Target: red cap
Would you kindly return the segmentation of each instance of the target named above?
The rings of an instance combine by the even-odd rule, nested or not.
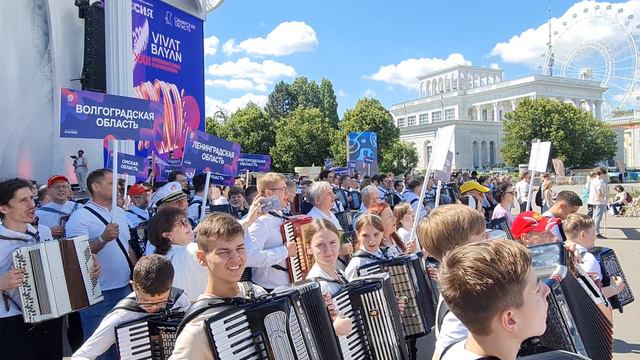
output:
[[[146,190],[142,184],[135,184],[129,188],[127,192],[128,195],[131,196],[141,195],[145,194]]]
[[[547,218],[534,211],[529,211],[527,212],[521,213],[515,218],[511,228],[512,235],[517,239],[520,239],[522,235],[531,232],[538,232],[551,231],[553,227],[557,226],[562,221],[558,218]]]
[[[69,183],[69,181],[65,176],[59,175],[54,175],[49,178],[47,182],[47,187],[51,187],[55,182],[62,181]]]

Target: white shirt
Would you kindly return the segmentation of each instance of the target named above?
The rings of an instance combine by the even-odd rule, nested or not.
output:
[[[515,187],[516,193],[516,197],[519,203],[526,203],[528,200],[529,183],[528,183],[524,180],[520,180],[520,181],[516,183]]]
[[[76,160],[76,165],[75,172],[80,173],[84,173],[88,172],[87,162],[86,157],[85,159],[83,155],[82,157],[78,157]]]
[[[150,217],[149,212],[145,209],[140,208],[136,206],[130,206],[129,209],[125,211],[126,216],[129,222],[130,227],[133,228],[137,227],[141,222],[148,221]]]
[[[399,227],[396,232],[405,244],[408,244],[410,241],[411,234],[409,230],[407,230],[403,227]]]
[[[324,212],[320,209],[314,206],[307,214],[309,216],[313,218],[314,219],[325,219],[331,222],[336,226],[338,230],[343,230],[337,218],[333,212],[329,211],[329,214],[328,214]]]
[[[554,236],[559,240],[557,241],[564,241],[567,239],[564,239],[560,231],[560,227],[558,224],[557,226],[553,226],[550,230]],[[548,210],[541,214],[542,216],[551,219],[557,218]]]
[[[450,311],[445,316],[441,327],[439,329],[436,324],[436,340],[434,352],[441,355],[445,348],[451,344],[468,338],[469,332],[465,325]],[[441,307],[444,302],[443,298],[440,296],[436,316],[437,320],[440,316]],[[447,357],[450,359],[457,359],[453,357]]]
[[[108,350],[111,345],[115,344],[115,327],[126,322],[137,320],[150,315],[150,313],[133,311],[122,309],[118,309],[108,313],[101,322],[98,327],[94,332],[72,356],[72,360],[94,359],[101,355]],[[186,309],[191,303],[184,292],[176,301],[171,309]],[[133,291],[129,296],[135,294]]]
[[[330,274],[321,269],[317,263],[312,266],[312,267],[307,275],[307,279],[311,280],[316,281],[320,284],[321,290],[323,294],[327,293],[331,294],[332,297],[346,286],[346,284],[341,284],[339,280],[335,280],[333,275]],[[337,272],[341,272],[341,270],[336,269]]]
[[[379,198],[380,200],[384,201],[386,200],[386,196],[389,192],[389,190],[382,186],[379,185],[376,187],[378,192]]]
[[[586,248],[576,243],[576,249],[578,253],[581,257],[581,262],[580,266],[594,282],[598,280],[603,280],[603,276],[601,268],[599,263],[593,254]]]
[[[66,234],[69,238],[81,235],[88,235],[90,239],[95,239],[103,233],[106,227],[103,222],[85,208],[92,208],[108,222],[118,223],[119,227],[119,241],[126,251],[129,247],[128,242],[130,238],[128,223],[124,210],[118,207],[114,208],[112,212],[90,200],[83,209],[74,212],[71,216],[65,227]],[[106,242],[105,246],[96,254],[101,267],[101,271],[99,281],[100,286],[103,291],[121,288],[129,284],[130,271],[127,259],[116,242],[115,238],[114,240]]]
[[[588,204],[593,205],[601,205],[606,204],[606,186],[603,180],[599,178],[594,178],[589,183],[589,195]],[[599,192],[602,193],[602,196],[599,195]]]
[[[482,356],[474,353],[465,349],[466,341],[460,341],[451,347],[441,359],[442,360],[475,360],[481,358]]]
[[[207,330],[204,325],[204,320],[227,308],[222,306],[205,311],[196,317],[184,326],[183,330],[176,340],[174,349],[170,359],[174,360],[183,359],[190,360],[194,359],[203,360],[213,360],[213,355],[209,341],[206,332]],[[249,298],[248,290],[243,283],[238,283],[239,289],[239,293],[235,297]],[[253,286],[254,296],[258,297],[266,294],[266,291],[258,286]],[[203,294],[197,299],[216,299],[217,297],[211,294]]]
[[[351,260],[347,266],[345,270],[345,274],[346,278],[350,281],[357,277],[358,277],[358,269],[365,265],[373,262],[378,261],[367,257],[361,257],[353,256]],[[372,255],[376,257],[381,260],[386,258],[383,253],[379,248],[376,252],[370,252],[363,249],[364,252]]]
[[[7,237],[26,240],[27,241],[17,240],[0,240],[0,276],[11,270],[13,263],[12,253],[19,248],[36,244],[35,238],[30,235],[8,229],[0,224],[0,235]],[[8,301],[9,307],[8,312],[3,304],[0,305],[0,318],[4,318],[22,314],[21,310],[16,307],[13,302],[18,303],[22,309],[21,299],[18,288],[6,290],[6,294],[14,301]],[[39,225],[37,231],[41,241],[47,241],[52,240],[51,230],[46,225]],[[36,233],[36,228],[29,224],[27,227],[27,231],[32,234]]]
[[[196,256],[198,248],[196,243],[191,243],[185,246],[172,244],[165,257],[170,260],[175,270],[173,282],[173,286],[178,288],[183,289],[188,298],[191,302],[195,301],[199,295],[203,294],[206,290],[207,284],[207,268],[199,263]]]
[[[50,228],[54,226],[60,226],[60,218],[63,216],[67,216],[76,210],[82,207],[84,205],[71,201],[66,201],[64,204],[60,205],[53,202],[49,202],[40,208],[36,210],[36,215],[39,219],[38,223],[46,226]]]
[[[289,284],[289,277],[288,272],[283,271],[270,267],[273,265],[279,265],[287,269],[287,262],[288,252],[286,246],[284,246],[280,230],[283,219],[269,214],[261,216],[252,223],[248,229],[249,237],[244,239],[247,250],[247,267],[252,267],[252,281],[262,287],[269,289],[273,289],[279,286]]]
[[[197,223],[200,219],[200,215],[201,216],[200,212],[202,208],[204,205],[204,198],[200,195],[194,195],[194,196],[188,208],[188,217]],[[199,203],[194,203],[194,201],[199,201]]]

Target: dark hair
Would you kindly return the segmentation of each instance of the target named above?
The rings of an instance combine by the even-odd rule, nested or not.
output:
[[[174,269],[169,259],[163,256],[154,254],[154,255],[145,256],[138,260],[134,268],[132,277],[134,289],[139,290],[149,295],[158,295],[170,290],[172,286],[174,275]]]
[[[500,203],[506,194],[508,189],[514,186],[510,183],[504,182],[500,184],[499,184],[495,190],[494,195],[495,200],[499,203]]]
[[[328,175],[334,171],[330,170],[327,170],[325,169],[320,172],[318,176],[319,180],[322,181],[328,179]]]
[[[204,190],[206,179],[206,174],[204,173],[199,173],[192,178],[192,182],[195,192],[199,192]]]
[[[418,187],[422,185],[422,184],[419,180],[415,179],[411,179],[406,185],[406,186],[409,190],[413,191]]]
[[[228,195],[230,197],[234,195],[245,195],[245,190],[242,188],[238,186],[234,186],[230,188]]]
[[[22,188],[26,188],[31,189],[32,185],[30,181],[20,178],[13,178],[0,182],[0,206],[8,205],[9,201],[14,197],[16,192]],[[0,213],[0,218],[4,219],[4,214]]]
[[[344,183],[344,181],[350,178],[349,175],[343,175],[339,177],[339,183],[342,184]]]
[[[186,177],[186,174],[181,170],[174,170],[169,173],[167,180],[170,182],[176,181],[178,175],[182,175]]]
[[[624,191],[624,187],[620,185],[616,185],[614,188],[615,190],[619,192],[623,192]]]
[[[258,186],[252,185],[251,185],[246,188],[244,193],[245,199],[249,205],[251,205],[258,192],[257,187]]]
[[[583,203],[579,195],[576,193],[572,191],[568,190],[563,190],[558,193],[556,197],[556,202],[560,202],[560,201],[564,202],[569,205],[579,207],[583,205]]]
[[[91,172],[88,176],[86,181],[88,190],[91,195],[94,195],[92,187],[93,184],[102,181],[106,175],[113,172],[109,169],[102,168],[104,169],[98,169]]]
[[[313,181],[309,179],[305,179],[300,182],[301,187],[302,186],[308,186],[312,184],[313,182]]]
[[[396,188],[398,186],[403,186],[404,181],[400,180],[396,180],[395,182],[394,180],[394,188]]]
[[[182,209],[171,207],[161,208],[148,222],[148,241],[155,246],[155,254],[166,255],[171,248],[171,239],[164,237],[163,233],[171,231],[175,226],[178,219],[186,217],[186,213]]]

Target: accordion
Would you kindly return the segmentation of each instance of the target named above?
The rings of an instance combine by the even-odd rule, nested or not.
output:
[[[271,360],[290,359],[332,360],[339,359],[339,349],[318,283],[310,282],[290,287],[277,289],[273,294],[251,301],[245,299],[235,300],[221,311],[205,320],[206,332],[216,360],[249,359],[267,359]]]
[[[92,279],[91,274],[94,267],[94,263],[87,235],[73,238],[48,241],[20,248],[13,252],[13,261],[15,268],[25,268],[25,276],[23,284],[19,289],[23,310],[23,315],[25,323],[35,323],[59,317],[71,312],[77,311],[103,300],[102,293],[97,279]]]
[[[602,282],[604,286],[610,286],[610,276],[617,276],[621,277],[625,285],[624,289],[619,294],[615,295],[608,299],[610,301],[612,308],[617,309],[622,313],[624,306],[634,301],[634,297],[628,282],[616,255],[613,249],[602,247],[595,247],[589,250],[596,258],[600,265],[603,276]]]
[[[184,312],[166,312],[161,314],[149,316],[143,318],[118,325],[115,329],[116,339],[116,346],[119,359],[135,360],[140,359],[165,360],[169,358],[172,354],[177,336],[177,329],[184,315]]]
[[[294,241],[296,243],[297,251],[297,256],[287,258],[287,262],[290,282],[296,282],[304,280],[311,267],[309,263],[309,257],[307,254],[307,248],[303,236],[304,228],[307,224],[311,223],[313,219],[309,216],[303,215],[299,215],[291,217],[283,222],[280,228],[282,237],[285,244],[290,241]]]
[[[525,355],[529,354],[542,353],[552,350],[562,350],[578,354],[595,359],[611,359],[613,350],[612,325],[596,304],[603,301],[601,295],[593,282],[578,269],[578,278],[574,276],[565,264],[566,256],[562,243],[554,243],[530,247],[533,253],[534,267],[539,276],[549,286],[551,291],[547,298],[548,306],[546,331],[542,336],[526,340],[521,348],[520,354]]]
[[[405,310],[402,316],[405,336],[409,338],[419,337],[429,334],[435,323],[435,311],[437,304],[434,304],[433,297],[433,290],[425,272],[422,267],[421,258],[415,254],[397,257],[393,259],[373,262],[365,265],[358,269],[359,276],[383,273],[389,273],[396,297],[397,296],[406,298]]]
[[[143,221],[133,228],[129,228],[130,237],[129,244],[132,250],[134,251],[138,258],[142,257],[145,251],[148,237],[148,221]]]
[[[496,218],[498,219],[494,219],[487,223],[486,227],[490,230],[496,231],[500,231],[504,232],[504,236],[500,237],[504,239],[515,240],[511,232],[510,227],[506,218]]]
[[[399,310],[389,274],[383,273],[354,279],[342,290],[334,295],[334,299],[337,311],[352,320],[352,329],[349,335],[338,337],[343,359],[348,360],[372,359],[377,360],[409,359],[404,340],[404,331]]]

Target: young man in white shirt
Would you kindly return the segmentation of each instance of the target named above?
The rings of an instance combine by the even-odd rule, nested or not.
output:
[[[194,176],[192,180],[192,183],[194,187],[195,193],[189,204],[188,212],[188,216],[192,221],[196,223],[200,220],[201,216],[202,209],[206,206],[208,206],[208,202],[204,200],[203,195],[204,197],[205,184],[207,174],[201,173]],[[210,181],[209,193],[213,185]]]
[[[133,267],[132,261],[129,257],[129,242],[130,236],[127,218],[123,209],[118,207],[112,208],[112,187],[113,177],[110,169],[99,169],[90,173],[87,179],[88,188],[92,198],[85,206],[72,214],[65,227],[68,238],[86,234],[90,240],[91,251],[96,255],[102,267],[99,281],[104,300],[80,312],[85,340],[94,332],[103,318],[119,300],[128,295],[132,291],[129,282]],[[115,356],[115,348],[110,351],[110,356]]]
[[[35,244],[40,241],[48,241],[53,239],[48,227],[40,225],[36,228],[30,224],[35,220],[35,203],[30,182],[23,179],[15,178],[0,182],[0,217],[2,221],[0,228],[0,296],[3,300],[0,304],[0,349],[2,349],[2,358],[11,359],[29,359],[62,358],[62,318],[53,319],[36,324],[24,323],[22,312],[23,307],[18,289],[24,279],[24,270],[14,268],[12,254],[17,249]]]
[[[547,304],[546,297],[550,291],[549,287],[539,279],[532,266],[532,257],[528,250],[522,245],[510,240],[492,240],[465,245],[453,250],[445,256],[440,271],[440,285],[441,293],[450,310],[469,330],[468,338],[450,345],[443,350],[440,357],[441,360],[464,360],[487,359],[515,360],[521,344],[525,339],[544,334],[546,327]]]
[[[589,197],[588,204],[592,206],[593,210],[593,218],[595,225],[596,237],[602,239],[606,239],[606,237],[600,233],[600,227],[602,220],[606,213],[607,207],[607,195],[606,184],[603,178],[606,176],[607,172],[606,168],[601,167],[596,170],[597,176],[589,181]]]
[[[247,243],[248,254],[247,259],[247,266],[252,268],[252,281],[258,285],[270,291],[279,286],[290,283],[286,260],[289,257],[297,255],[296,245],[293,241],[283,244],[283,239],[281,234],[280,227],[284,220],[280,208],[263,215],[250,225],[248,231],[249,235]],[[267,173],[258,179],[257,188],[260,195],[266,198],[276,195],[281,207],[285,205],[286,185],[286,178],[280,173]]]
[[[91,336],[72,356],[72,360],[96,359],[116,343],[115,327],[124,323],[137,320],[155,313],[167,310],[180,309],[185,309],[191,304],[187,297],[181,289],[173,288],[174,269],[170,261],[161,255],[152,255],[141,258],[136,264],[133,274],[132,286],[134,291],[122,300],[111,310]]]
[[[73,212],[82,207],[79,203],[68,200],[69,186],[69,182],[67,178],[61,175],[54,175],[47,180],[47,193],[51,201],[36,210],[36,215],[39,219],[38,223],[49,227],[54,238],[63,238],[65,235],[64,226],[69,217]]]
[[[170,359],[174,360],[185,359],[213,360],[214,356],[206,332],[210,331],[204,326],[204,320],[218,312],[226,307],[209,307],[208,304],[216,304],[220,298],[232,298],[236,297],[249,298],[257,297],[266,294],[265,290],[248,282],[239,282],[245,267],[247,257],[244,236],[244,229],[232,216],[222,213],[216,213],[205,218],[198,228],[197,240],[198,248],[197,256],[201,264],[207,268],[208,272],[207,290],[198,299],[187,312],[184,320],[186,324],[176,340],[174,351]]]
[[[525,171],[520,177],[520,179],[515,186],[516,194],[516,198],[519,204],[520,211],[521,213],[526,211],[526,209],[529,193],[529,185],[531,180],[531,176],[529,172]]]

